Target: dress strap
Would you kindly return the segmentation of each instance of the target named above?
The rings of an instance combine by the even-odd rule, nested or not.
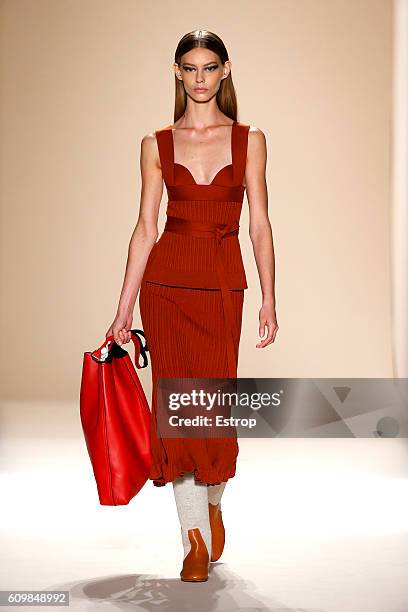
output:
[[[172,185],[174,182],[173,178],[174,168],[174,161],[173,157],[174,153],[173,149],[171,128],[164,128],[155,132],[158,147],[163,179],[166,185]]]
[[[242,185],[244,179],[246,166],[248,141],[248,136],[250,125],[238,123],[235,126],[235,130],[232,143],[233,147],[233,185]]]

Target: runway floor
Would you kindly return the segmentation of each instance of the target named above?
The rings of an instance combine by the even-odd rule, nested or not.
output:
[[[222,501],[223,515],[226,531],[226,547],[220,560],[212,565],[207,583],[184,583],[179,579],[183,550],[172,485],[157,488],[149,481],[127,507],[100,507],[93,475],[82,433],[76,404],[11,404],[3,405],[1,416],[1,559],[1,590],[68,590],[70,610],[188,611],[349,612],[408,612],[408,444],[406,439],[241,439],[236,476],[228,482]],[[45,609],[37,605],[29,609]]]

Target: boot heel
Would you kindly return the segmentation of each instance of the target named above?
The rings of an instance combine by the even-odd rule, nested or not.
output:
[[[209,510],[209,520],[211,529],[212,541],[211,561],[217,561],[220,557],[223,551],[225,544],[225,530],[222,518],[221,504],[214,505],[209,502],[208,504]]]

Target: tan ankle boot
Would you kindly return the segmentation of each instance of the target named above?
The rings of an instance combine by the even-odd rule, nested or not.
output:
[[[188,529],[188,537],[191,544],[191,549],[184,559],[182,572],[180,572],[181,580],[186,581],[204,581],[208,580],[209,562],[209,554],[199,528]]]
[[[223,551],[225,543],[225,529],[223,524],[221,507],[220,504],[214,505],[209,502],[208,504],[209,510],[209,518],[211,530],[212,538],[212,544],[211,561],[217,561],[220,557]]]

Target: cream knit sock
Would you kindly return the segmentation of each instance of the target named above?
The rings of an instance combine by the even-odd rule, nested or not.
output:
[[[188,538],[188,530],[194,528],[199,528],[204,541],[207,547],[209,556],[211,556],[211,530],[209,520],[207,485],[194,482],[194,472],[190,472],[173,481],[173,488],[181,529],[184,554],[183,561],[192,547]]]
[[[207,487],[208,493],[208,500],[211,504],[216,505],[220,502],[226,485],[226,482],[222,482],[218,485],[211,485]]]

